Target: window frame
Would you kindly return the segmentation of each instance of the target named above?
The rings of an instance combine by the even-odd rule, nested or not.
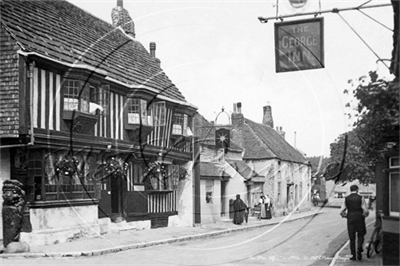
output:
[[[63,111],[78,111],[86,114],[90,114],[90,103],[94,103],[91,98],[92,92],[91,94],[91,89],[98,90],[96,86],[87,82],[85,83],[81,80],[77,78],[71,78],[69,77],[64,79],[62,87],[63,93]],[[76,100],[76,103],[72,103],[71,99]],[[71,104],[75,106],[71,108]],[[73,85],[70,84],[73,83]],[[66,100],[69,99],[69,101]]]
[[[205,192],[206,192],[205,196],[205,200],[207,204],[213,204],[213,195],[215,183],[213,179],[206,179],[205,182]]]
[[[396,193],[392,193],[393,176],[397,174],[397,183],[399,183],[400,173],[399,156],[392,156],[394,157],[389,157],[389,163],[388,180],[388,184],[389,204],[389,215],[391,216],[395,216],[399,217],[399,211],[392,211],[392,203],[393,201],[392,196],[396,194],[399,198],[399,194],[395,192]],[[397,202],[399,205],[398,200],[400,199],[395,199],[393,200]],[[396,160],[396,165],[392,162]],[[399,185],[400,184],[397,184],[397,189]]]
[[[152,106],[150,107],[147,105],[149,104],[147,100],[140,98],[133,97],[129,97],[127,98],[126,107],[126,121],[127,125],[134,125],[153,126],[154,122],[154,120]],[[131,117],[133,121],[129,121],[132,114],[136,115]]]

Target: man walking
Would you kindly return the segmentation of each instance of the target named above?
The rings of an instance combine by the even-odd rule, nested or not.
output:
[[[365,217],[367,217],[369,213],[365,201],[362,196],[358,195],[358,189],[359,189],[357,185],[352,185],[350,188],[351,194],[345,198],[340,211],[341,214],[347,210],[347,226],[350,242],[350,248],[352,256],[349,260],[356,260],[356,235],[357,237],[357,259],[360,260],[362,259],[363,245],[366,232]]]

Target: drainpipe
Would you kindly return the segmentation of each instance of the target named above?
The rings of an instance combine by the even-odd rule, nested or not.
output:
[[[29,70],[27,74],[27,76],[29,80],[30,88],[29,87],[30,93],[30,142],[26,144],[18,144],[6,145],[2,145],[1,144],[0,149],[7,148],[21,147],[30,146],[34,145],[33,116],[33,81],[34,83],[33,76],[33,69],[35,65],[35,64],[34,60],[32,63],[29,63]]]

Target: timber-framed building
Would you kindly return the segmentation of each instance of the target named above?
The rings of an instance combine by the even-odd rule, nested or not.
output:
[[[124,223],[143,228],[192,224],[191,170],[192,162],[192,118],[197,108],[188,102],[160,67],[160,62],[155,56],[155,44],[151,43],[149,52],[135,37],[134,24],[120,0],[112,12],[113,25],[101,20],[64,0],[49,1],[43,0],[34,1],[2,0],[1,5],[0,110],[1,180],[16,179],[23,183],[29,207],[26,216],[30,224],[24,227],[24,238],[39,245],[66,241],[73,236],[97,233],[104,233],[116,223]]]

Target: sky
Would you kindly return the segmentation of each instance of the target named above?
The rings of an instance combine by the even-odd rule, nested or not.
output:
[[[337,14],[331,13],[321,14],[316,17],[324,17],[324,52],[325,68],[281,73],[275,73],[274,23],[281,21],[273,19],[261,24],[257,17],[275,17],[277,0],[241,0],[237,1],[201,0],[124,0],[123,4],[135,23],[136,39],[149,49],[149,42],[157,42],[156,55],[161,61],[162,69],[183,94],[187,101],[198,107],[198,112],[210,121],[214,121],[223,107],[228,114],[233,113],[233,103],[242,102],[242,112],[246,118],[261,123],[263,115],[263,106],[271,105],[274,127],[281,126],[286,133],[286,141],[309,156],[329,156],[330,152],[329,144],[335,141],[338,136],[351,129],[350,122],[347,118],[345,106],[350,99],[343,94],[344,89],[351,89],[348,80],[357,79],[372,70],[376,70],[384,77],[391,78],[387,69],[380,59],[390,59],[392,48],[393,10],[391,6],[363,9],[359,11],[344,11],[339,13],[343,19]],[[111,23],[111,9],[116,6],[117,0],[67,0],[103,20]],[[351,0],[320,0],[321,10],[328,10],[358,6],[367,1]],[[278,15],[294,14],[288,7],[288,0],[278,0]],[[319,8],[318,0],[309,0],[302,12],[314,11],[314,7]],[[366,5],[390,4],[390,0],[373,0]],[[284,22],[299,19],[313,18],[314,15],[283,19]],[[357,35],[365,41],[367,46]]]

